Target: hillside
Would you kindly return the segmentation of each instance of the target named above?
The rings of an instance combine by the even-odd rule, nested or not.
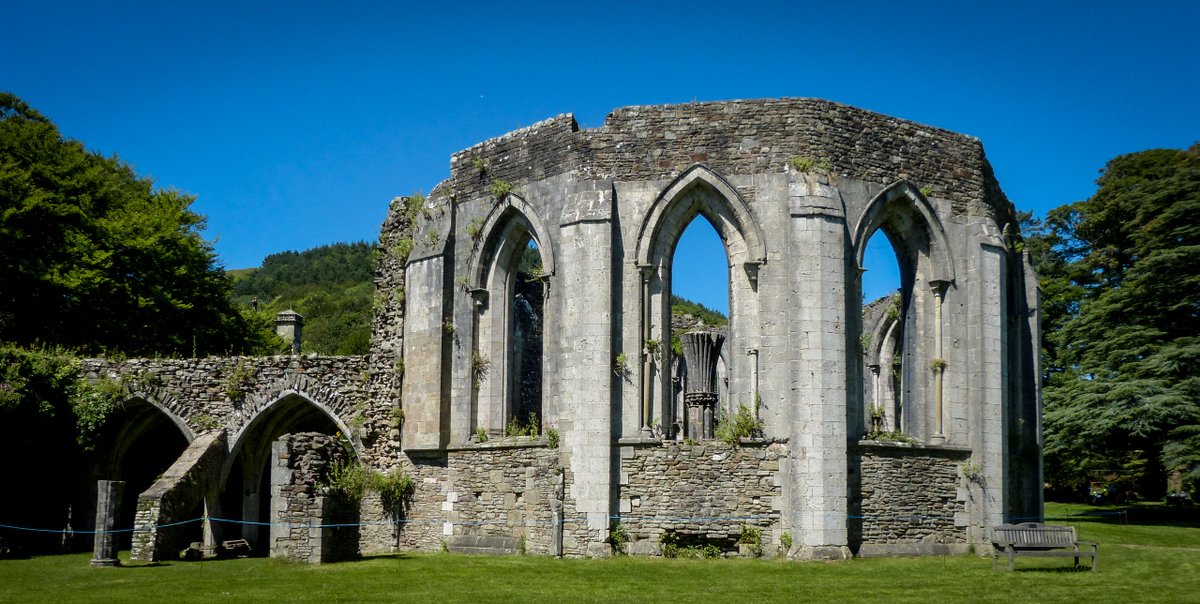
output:
[[[235,304],[252,307],[257,298],[259,311],[271,315],[290,308],[304,316],[303,352],[345,355],[366,354],[369,346],[374,264],[372,247],[365,242],[329,244],[301,252],[289,251],[268,256],[261,267],[227,271],[234,283],[232,294]]]
[[[304,316],[303,352],[345,355],[366,354],[369,347],[374,265],[373,250],[366,242],[332,244],[299,252],[289,251],[270,255],[265,259],[262,267],[231,270],[227,272],[234,283],[232,294],[234,302],[243,306],[252,306],[257,299],[259,312],[269,317],[281,311],[291,309]],[[687,315],[710,326],[723,326],[729,321],[723,314],[686,299],[672,296],[672,314],[680,316]]]

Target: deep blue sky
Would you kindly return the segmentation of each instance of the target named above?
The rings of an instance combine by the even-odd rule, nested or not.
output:
[[[1114,155],[1156,147],[1186,147],[1200,137],[1200,2],[973,2],[779,3],[632,2],[576,3],[228,2],[48,2],[8,3],[0,17],[0,85],[24,99],[94,151],[118,155],[159,184],[198,195],[195,209],[208,216],[208,235],[228,268],[257,266],[267,254],[345,240],[374,239],[391,197],[429,189],[448,174],[449,154],[485,139],[554,115],[571,111],[583,127],[598,127],[610,110],[624,105],[788,96],[825,98],[980,137],[1004,189],[1019,207],[1038,212],[1091,195],[1098,170]]]

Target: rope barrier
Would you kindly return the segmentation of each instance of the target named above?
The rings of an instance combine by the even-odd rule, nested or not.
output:
[[[503,520],[466,520],[448,521],[437,519],[406,519],[345,523],[314,524],[310,523],[278,523],[209,517],[209,522],[265,527],[308,528],[341,528],[416,525],[429,525],[482,526],[519,524]],[[778,514],[762,515],[726,516],[676,516],[616,515],[608,516],[610,520],[629,522],[652,522],[678,524],[705,522],[721,522],[740,523],[779,519]],[[894,515],[890,516],[846,515],[847,520],[924,522],[931,521],[945,521],[953,519],[953,514],[941,515]],[[155,530],[202,522],[205,518],[200,517],[181,521],[144,527],[110,529],[107,533],[122,533]],[[33,528],[0,523],[0,529],[31,532],[54,533],[96,534],[102,531],[90,530]],[[1077,517],[1126,515],[1123,511],[1084,513],[1073,515]],[[523,526],[536,525],[553,525],[557,521],[531,519],[518,523]],[[1011,520],[1040,520],[1040,517],[1018,517]],[[1059,520],[1070,518],[1045,518]]]

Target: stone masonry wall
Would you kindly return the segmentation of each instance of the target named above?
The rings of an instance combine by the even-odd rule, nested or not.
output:
[[[447,524],[443,533],[448,539],[447,529],[455,535],[487,535],[523,537],[527,553],[545,555],[554,554],[552,528],[554,521],[550,499],[557,497],[557,484],[563,480],[558,465],[558,451],[541,446],[515,445],[511,448],[501,444],[491,446],[486,442],[475,447],[449,451],[447,489],[443,508]]]
[[[589,179],[668,180],[694,163],[704,163],[724,174],[780,173],[794,156],[827,161],[830,172],[879,184],[905,178],[929,188],[932,196],[953,200],[954,215],[976,214],[997,217],[1000,224],[1008,220],[1013,208],[997,187],[977,138],[820,99],[791,98],[629,107],[613,111],[600,128],[580,130],[571,115],[561,115],[474,146],[452,156],[452,176],[439,193],[464,199],[485,194],[490,181],[501,180],[516,184],[578,170]],[[480,175],[479,165],[487,165],[486,174]]]
[[[337,437],[317,433],[306,432],[286,435],[273,443],[271,472],[272,506],[270,536],[270,556],[293,561],[315,563],[352,559],[358,555],[358,527],[337,527],[321,528],[321,525],[352,524],[358,520],[357,510],[321,492],[322,485],[334,465],[348,459],[349,453]]]
[[[851,451],[851,484],[855,484],[856,468],[860,477],[861,507],[851,511],[851,541],[860,543],[858,555],[937,554],[965,552],[967,542],[965,497],[959,487],[959,466],[971,455],[969,450],[957,448],[878,443],[863,441]]]
[[[562,502],[562,555],[576,556],[585,554],[587,543],[586,519],[575,513],[569,469],[560,467],[559,450],[548,448],[543,440],[496,439],[490,442],[451,449],[444,454],[430,453],[404,457],[402,468],[413,477],[415,491],[409,504],[399,517],[388,513],[371,497],[365,498],[362,514],[363,522],[377,525],[364,527],[362,541],[363,553],[392,551],[396,549],[437,551],[460,536],[499,536],[517,539],[524,535],[526,551],[531,554],[556,555],[554,500]]]
[[[782,531],[777,497],[781,494],[778,459],[786,455],[786,448],[779,443],[754,442],[732,445],[717,441],[707,441],[693,445],[671,442],[646,446],[621,446],[620,523],[632,541],[629,547],[630,553],[658,553],[659,538],[667,530],[675,531],[681,545],[715,544],[728,550],[733,549],[743,524],[757,526],[763,531],[763,545],[778,544]]]
[[[187,424],[193,434],[219,427],[227,427],[231,441],[262,410],[289,393],[298,393],[325,407],[341,421],[354,430],[368,450],[377,441],[395,435],[393,421],[385,404],[371,404],[367,394],[370,376],[367,370],[367,358],[360,356],[336,357],[308,355],[304,356],[242,357],[212,357],[193,359],[131,359],[124,361],[86,359],[80,371],[85,378],[124,378],[131,397],[140,397],[159,405]]]
[[[195,519],[197,510],[204,504],[205,498],[217,492],[221,468],[225,459],[227,440],[225,430],[216,430],[200,435],[158,480],[138,498],[132,545],[132,559],[145,562],[177,559],[180,550],[187,546],[190,525],[178,523]]]

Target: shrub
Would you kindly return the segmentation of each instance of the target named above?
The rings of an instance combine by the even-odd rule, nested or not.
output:
[[[719,423],[715,431],[717,438],[729,444],[737,444],[741,438],[761,436],[763,424],[761,420],[754,417],[750,409],[745,404],[739,404],[738,412],[731,418],[726,418]]]

